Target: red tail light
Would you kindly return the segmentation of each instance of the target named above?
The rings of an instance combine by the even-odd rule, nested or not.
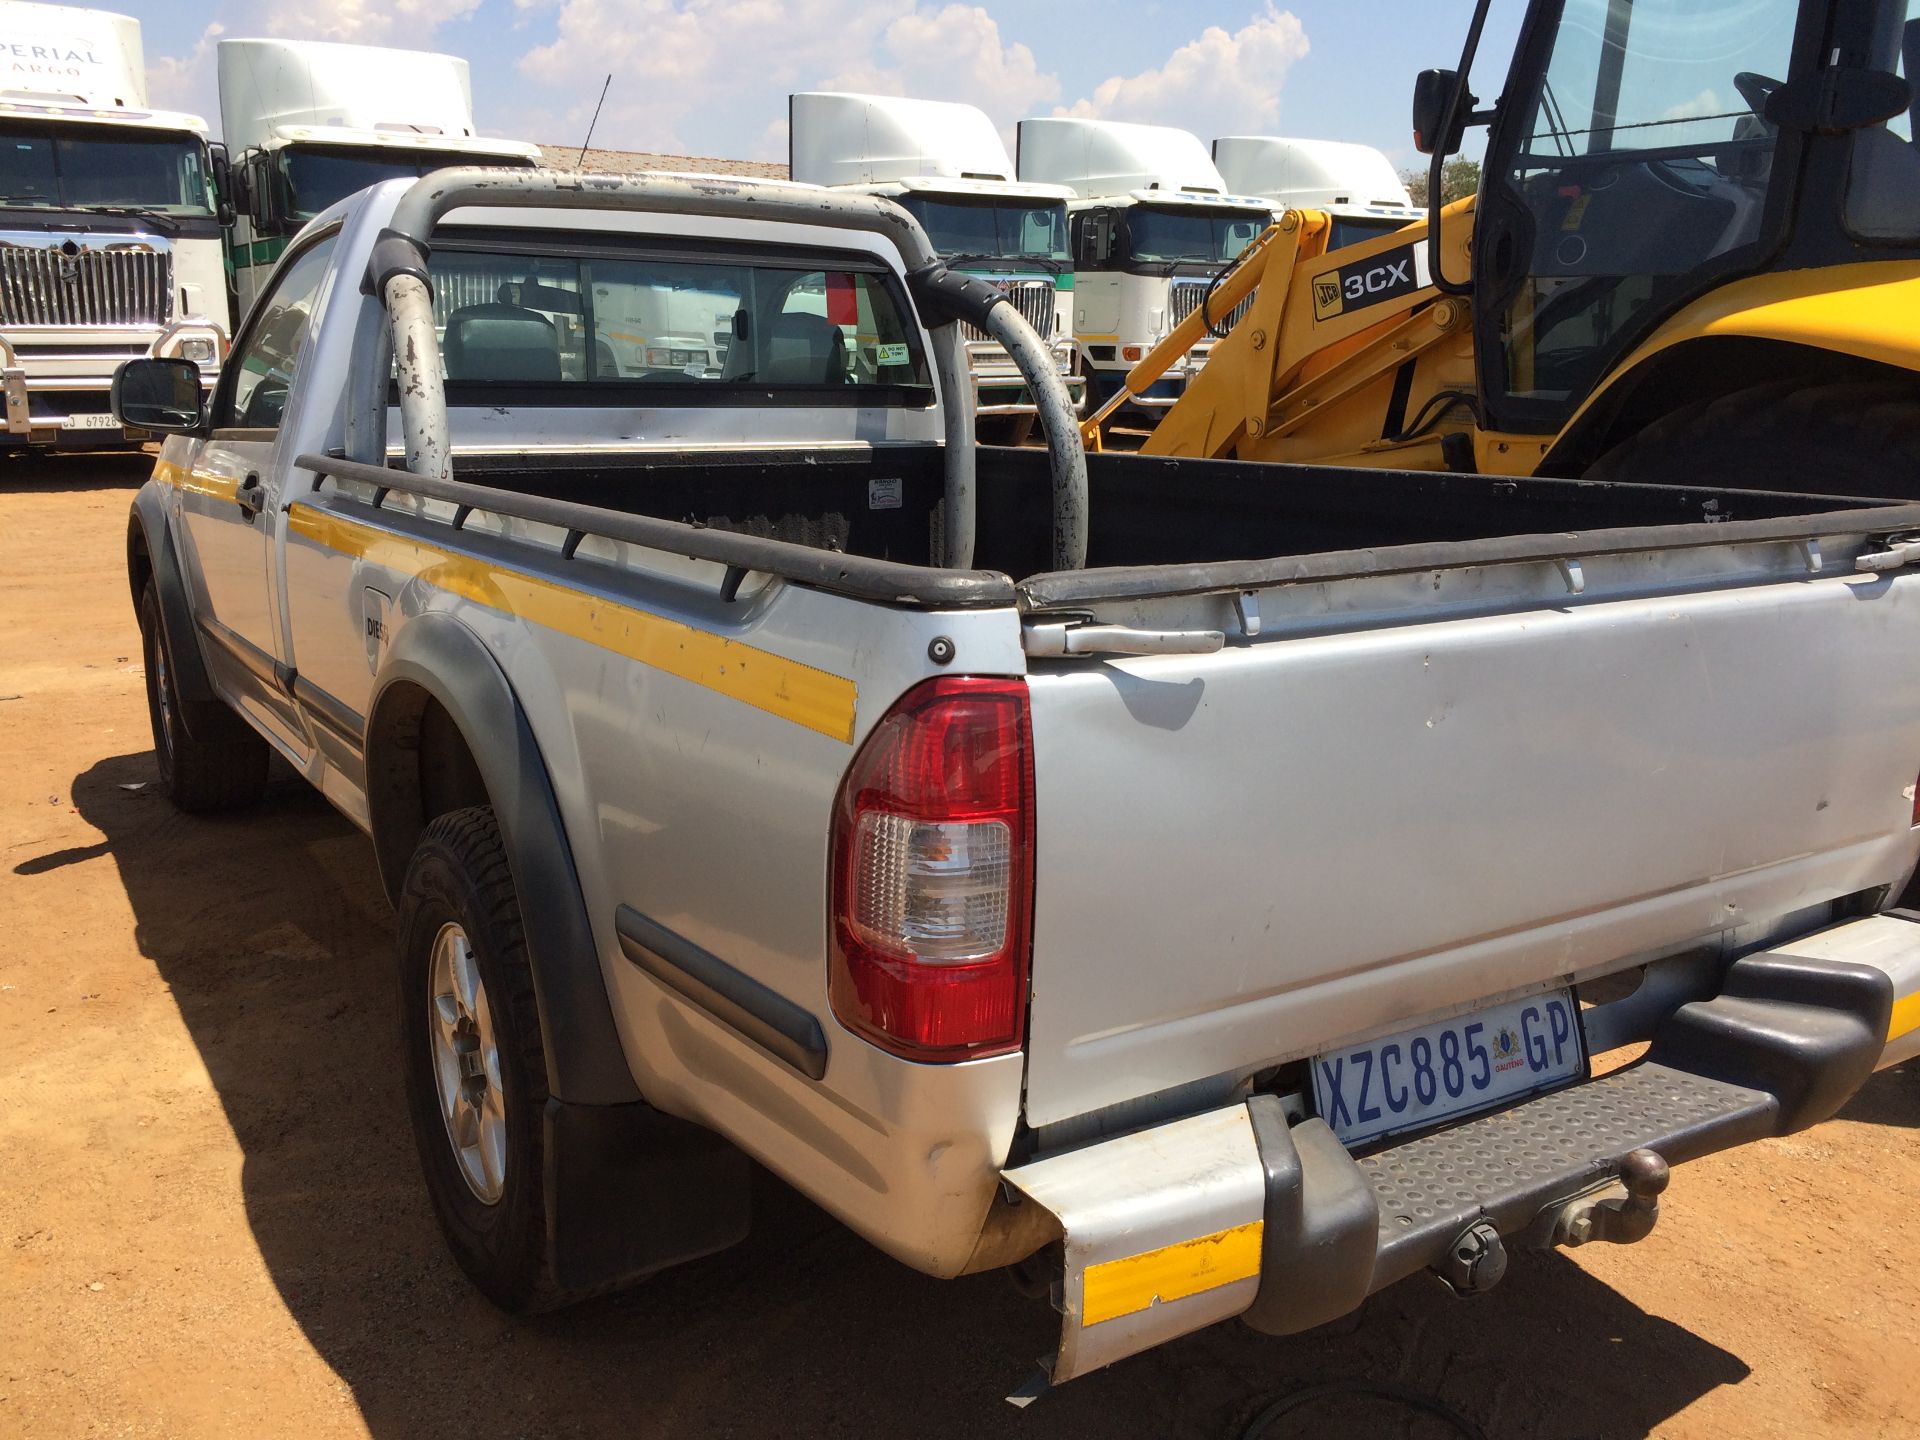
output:
[[[1023,1041],[1032,901],[1033,787],[1028,691],[1022,680],[942,676],[914,688],[886,715],[859,751],[841,788],[833,829],[830,999],[841,1023],[892,1053],[916,1060],[952,1061],[1017,1049]]]

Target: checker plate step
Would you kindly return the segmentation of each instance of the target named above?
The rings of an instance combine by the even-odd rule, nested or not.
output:
[[[1593,1188],[1616,1175],[1619,1160],[1634,1148],[1651,1148],[1672,1164],[1775,1133],[1779,1102],[1771,1095],[1647,1061],[1405,1142],[1356,1160],[1379,1202],[1380,1233],[1374,1289],[1437,1261],[1465,1228],[1484,1217],[1505,1235],[1523,1229],[1547,1206]]]

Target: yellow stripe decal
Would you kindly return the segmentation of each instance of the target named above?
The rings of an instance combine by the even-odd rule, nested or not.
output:
[[[852,680],[646,611],[576,591],[560,584],[368,526],[297,503],[289,511],[290,532],[322,546],[417,578],[449,593],[608,650],[849,744],[854,732],[856,685]]]
[[[153,478],[162,483],[171,484],[185,493],[231,502],[235,499],[240,483],[239,476],[225,477],[189,471],[171,462],[158,462],[156,466]]]
[[[1920,1027],[1920,992],[1897,1000],[1893,1006],[1888,1038],[1889,1044]]]
[[[1082,1326],[1089,1326],[1145,1310],[1155,1303],[1166,1303],[1257,1276],[1261,1265],[1263,1221],[1256,1221],[1132,1256],[1088,1266],[1083,1277]]]

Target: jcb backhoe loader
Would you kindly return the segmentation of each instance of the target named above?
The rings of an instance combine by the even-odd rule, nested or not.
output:
[[[1431,158],[1428,218],[1390,235],[1328,253],[1326,215],[1289,210],[1216,282],[1206,301],[1127,376],[1135,394],[1252,297],[1143,447],[1151,453],[1678,481],[1839,493],[1920,495],[1920,106],[1908,81],[1920,59],[1920,0],[1531,0],[1501,99],[1483,111],[1466,85],[1490,1],[1478,0],[1458,70],[1425,71],[1415,87],[1415,141]],[[1490,127],[1479,195],[1441,208],[1440,170],[1470,124]],[[1124,395],[1087,420],[1089,444]]]

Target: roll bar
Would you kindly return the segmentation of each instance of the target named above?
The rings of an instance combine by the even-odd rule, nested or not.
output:
[[[645,175],[611,177],[545,170],[452,168],[425,175],[404,193],[371,253],[367,286],[389,312],[409,472],[443,482],[452,479],[451,448],[438,334],[432,318],[428,241],[436,224],[457,207],[494,207],[664,212],[818,225],[877,234],[898,249],[911,276],[915,300],[929,329],[946,331],[932,348],[944,396],[946,470],[943,563],[950,568],[971,568],[976,532],[975,449],[967,361],[953,322],[966,319],[1003,341],[1034,397],[1049,448],[1055,487],[1055,568],[1077,569],[1086,563],[1086,462],[1068,393],[1041,340],[997,290],[946,273],[918,222],[907,211],[880,197],[722,178]]]

